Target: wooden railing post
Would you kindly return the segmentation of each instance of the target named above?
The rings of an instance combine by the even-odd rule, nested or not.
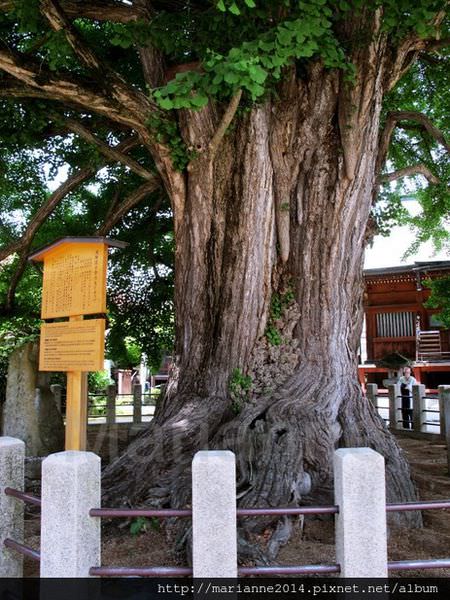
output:
[[[54,384],[50,386],[51,391],[53,394],[56,406],[57,406],[59,412],[62,413],[62,386],[58,384]]]
[[[420,384],[418,385],[413,385],[412,388],[413,412],[413,430],[420,433],[422,430],[422,417],[423,411],[425,407],[425,399],[426,389],[424,384]]]
[[[107,402],[106,419],[106,423],[110,425],[115,423],[116,419],[116,388],[115,384],[111,384],[107,386]]]
[[[388,384],[387,387],[388,391],[389,403],[389,428],[394,430],[399,428],[398,419],[397,420],[398,410],[396,410],[400,407],[400,403],[399,399],[400,395],[400,388],[399,384]]]
[[[138,424],[142,422],[142,388],[141,384],[135,384],[133,387],[133,423]]]
[[[366,395],[367,397],[376,409],[378,409],[377,397],[378,395],[378,388],[377,384],[369,383],[367,384],[366,385]]]

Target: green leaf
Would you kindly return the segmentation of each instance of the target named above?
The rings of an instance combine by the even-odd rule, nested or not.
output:
[[[245,0],[245,4],[250,8],[255,8],[256,6],[256,5],[254,1],[255,0]]]
[[[216,5],[216,6],[220,11],[225,12],[226,12],[226,7],[223,1],[224,0],[219,0]]]
[[[293,35],[293,31],[283,28],[278,31],[277,38],[278,42],[282,45],[287,46],[291,44],[292,39]]]
[[[256,65],[250,67],[249,72],[251,79],[256,82],[260,84],[264,83],[266,79],[268,74],[266,70],[262,69],[260,66]]]
[[[173,100],[173,106],[175,109],[190,108],[191,104],[191,100],[190,98],[180,97],[175,97]]]
[[[157,101],[159,105],[162,108],[166,110],[169,110],[174,108],[174,104],[172,100],[170,98],[164,97],[166,98],[158,98]]]
[[[209,97],[198,94],[197,94],[191,98],[191,104],[195,107],[201,108],[202,107],[206,106],[208,103],[208,98]]]
[[[239,15],[241,14],[241,12],[237,5],[234,2],[230,5],[229,10],[232,14]]]
[[[225,81],[230,84],[234,84],[238,82],[240,79],[239,75],[236,73],[232,71],[230,71],[225,73],[224,78]]]

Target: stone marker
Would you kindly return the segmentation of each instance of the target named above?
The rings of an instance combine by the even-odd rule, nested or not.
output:
[[[41,557],[41,577],[69,577],[78,578],[89,577],[89,568],[100,565],[100,519],[89,515],[89,510],[100,506],[100,458],[93,453],[76,451],[66,451],[49,456],[43,461],[42,468]]]
[[[338,449],[334,455],[335,500],[340,512],[336,515],[336,559],[341,568],[341,577],[356,578],[380,578],[387,577],[387,541],[385,480],[384,459],[381,455],[369,448],[354,448],[350,449]]]
[[[23,556],[14,551],[6,548],[3,543],[6,537],[23,544],[24,506],[22,501],[4,494],[5,487],[11,487],[23,491],[24,487],[24,468],[25,446],[23,441],[9,437],[0,437],[0,578],[23,578]]]
[[[64,446],[64,423],[56,405],[54,396],[49,386],[50,374],[38,373],[38,345],[34,343],[28,343],[13,352],[9,360],[6,396],[3,415],[3,434],[21,439],[25,442],[27,456],[41,456],[61,450]]]
[[[237,544],[235,455],[229,451],[198,451],[195,456],[192,465],[193,544],[193,565],[194,577],[237,578]]]

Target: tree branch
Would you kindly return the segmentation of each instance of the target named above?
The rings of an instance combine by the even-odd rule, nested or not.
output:
[[[114,213],[109,215],[101,227],[97,230],[96,235],[103,236],[107,234],[128,212],[138,204],[147,196],[155,191],[160,187],[162,182],[159,177],[154,176],[152,181],[149,181],[143,184],[131,193],[117,209]]]
[[[391,90],[395,85],[409,69],[416,60],[421,52],[426,51],[430,52],[437,51],[448,45],[448,40],[438,40],[438,29],[448,12],[444,9],[436,13],[430,24],[436,29],[436,37],[431,39],[423,39],[416,33],[410,35],[397,47],[393,49],[391,60],[388,71],[388,75],[386,83],[386,91]]]
[[[427,116],[422,113],[414,111],[399,111],[389,113],[383,130],[380,137],[379,149],[376,168],[376,172],[380,173],[386,161],[387,156],[392,135],[395,128],[399,122],[405,120],[416,121],[424,129],[440,144],[445,148],[447,152],[450,152],[450,145],[447,143],[443,134],[432,122]]]
[[[5,311],[10,311],[14,308],[15,293],[18,285],[22,277],[28,263],[27,256],[31,243],[24,247],[21,253],[18,264],[10,281],[5,300],[4,307]]]
[[[95,167],[90,167],[80,170],[70,177],[55,190],[33,216],[25,231],[20,238],[5,248],[0,250],[0,262],[14,253],[22,251],[24,248],[30,245],[37,231],[58,205],[68,194],[76,189],[83,183],[93,177],[99,169],[106,165],[108,161],[106,160]],[[116,149],[121,152],[127,152],[139,143],[137,137],[131,137],[119,144]]]
[[[0,80],[0,98],[18,98],[22,97],[37,98],[52,100],[56,100],[53,95],[42,90],[43,89],[29,87],[25,85],[21,85],[19,81],[13,78],[8,78],[2,77]]]
[[[157,109],[156,105],[152,104],[143,93],[130,87],[126,84],[117,80],[111,81],[108,87],[108,97],[81,80],[58,78],[51,72],[42,68],[42,66],[25,59],[24,55],[13,55],[10,51],[0,50],[0,70],[2,70],[32,89],[40,91],[45,97],[81,106],[86,110],[96,112],[105,116],[114,121],[124,124],[137,130],[145,128],[145,122],[150,112]]]
[[[139,54],[145,81],[150,88],[158,87],[163,84],[165,71],[164,66],[163,54],[161,51],[150,45],[146,45],[138,47]],[[133,0],[133,7],[141,12],[145,21],[150,23],[153,13],[151,3],[149,0]]]
[[[450,46],[450,38],[442,38],[444,39],[427,41],[424,45],[423,51],[427,52],[437,52]]]
[[[40,0],[40,8],[41,12],[47,19],[54,31],[63,31],[68,42],[74,52],[81,61],[90,69],[100,70],[102,66],[95,54],[83,41],[73,25],[68,20],[57,0]]]
[[[129,86],[122,76],[107,64],[100,61],[88,44],[86,44],[77,30],[70,22],[66,16],[57,0],[40,0],[41,11],[55,31],[63,31],[69,44],[77,56],[86,67],[101,74],[102,79],[107,79],[113,96],[120,104],[130,110],[137,100],[147,111],[151,106],[145,95]],[[138,113],[142,112],[142,106]]]
[[[237,111],[242,94],[242,89],[239,89],[232,98],[227,108],[224,113],[220,123],[210,142],[209,147],[209,152],[211,159],[213,159],[224,136],[228,127],[233,119]]]
[[[116,2],[113,0],[95,0],[94,2],[83,0],[63,0],[59,3],[67,16],[72,19],[81,18],[85,18],[100,21],[108,21],[126,23],[133,22],[144,17],[139,7],[125,4],[121,2]],[[0,0],[0,10],[7,12],[14,9],[14,0]]]
[[[112,147],[96,136],[87,128],[81,123],[70,118],[65,120],[65,124],[69,130],[75,133],[89,143],[97,147],[100,152],[107,158],[110,160],[120,162],[141,177],[148,180],[153,180],[154,176],[151,172],[142,167],[139,163],[116,148]]]
[[[430,183],[435,184],[439,184],[440,180],[434,175],[426,165],[421,163],[416,165],[397,170],[380,176],[379,181],[384,183],[396,180],[400,178],[411,176],[420,175],[424,176]]]

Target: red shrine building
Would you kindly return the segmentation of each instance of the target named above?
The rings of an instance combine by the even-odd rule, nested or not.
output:
[[[364,272],[365,286],[364,300],[365,324],[361,346],[359,373],[360,380],[363,385],[367,382],[380,384],[387,376],[389,369],[378,364],[387,356],[393,353],[398,353],[411,360],[415,379],[433,389],[442,384],[450,384],[450,330],[444,327],[437,316],[438,310],[426,308],[425,303],[431,292],[423,283],[427,280],[450,276],[450,261],[435,261],[433,262],[417,262],[412,265],[367,270]]]

